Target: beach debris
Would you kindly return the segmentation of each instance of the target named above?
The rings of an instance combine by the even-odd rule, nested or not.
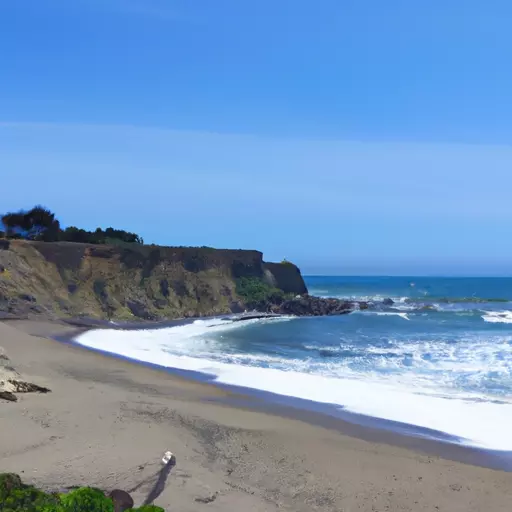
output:
[[[166,465],[170,462],[173,457],[173,453],[170,451],[166,451],[162,459],[162,463],[165,465]]]
[[[205,498],[199,498],[201,497],[195,498],[195,500],[196,502],[206,504],[213,503],[211,502],[215,501],[218,495],[218,491],[213,494]]]
[[[166,451],[161,461],[164,466],[158,473],[158,477],[152,489],[151,489],[143,503],[144,506],[151,505],[160,495],[163,491],[165,487],[167,479],[173,468],[176,464],[176,458],[171,451]]]

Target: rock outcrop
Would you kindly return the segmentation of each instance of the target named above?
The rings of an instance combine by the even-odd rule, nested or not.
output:
[[[1,347],[0,348],[0,399],[15,402],[17,401],[16,393],[24,393],[33,392],[46,393],[50,391],[49,389],[26,381],[21,376],[12,366],[9,359]]]
[[[332,298],[321,298],[308,295],[304,295],[291,299],[285,301],[278,305],[274,305],[270,304],[268,309],[274,313],[299,316],[323,316],[347,314],[357,309],[367,309],[368,305],[364,302],[354,302]]]
[[[264,276],[267,284],[281,290],[286,294],[303,295],[308,293],[308,291],[302,276],[298,267],[291,263],[287,262],[281,263],[264,263]]]
[[[124,512],[127,510],[131,510],[134,506],[134,501],[130,494],[124,490],[114,489],[107,496],[112,499],[114,507],[114,512]]]

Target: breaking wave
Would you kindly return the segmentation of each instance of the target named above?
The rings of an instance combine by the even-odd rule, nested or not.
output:
[[[484,311],[485,314],[481,317],[487,322],[492,323],[501,323],[512,324],[512,311]]]
[[[163,329],[131,330],[92,330],[77,337],[76,342],[87,347],[170,368],[196,371],[208,375],[217,383],[244,387],[331,405],[348,411],[434,430],[453,436],[458,443],[499,450],[512,450],[512,402],[509,391],[512,387],[512,336],[461,335],[456,339],[430,338],[411,332],[406,336],[382,336],[385,324],[395,329],[402,324],[410,330],[414,323],[405,312],[360,312],[342,318],[298,319],[288,318],[239,322],[218,319],[198,320],[189,324]],[[380,326],[375,327],[376,336],[367,320],[373,313]],[[492,311],[484,316],[491,318],[507,318]]]

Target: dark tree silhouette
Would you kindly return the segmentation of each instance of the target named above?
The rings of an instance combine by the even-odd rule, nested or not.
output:
[[[137,234],[109,227],[105,230],[98,227],[95,231],[89,231],[73,226],[69,226],[65,230],[61,230],[59,221],[55,218],[55,214],[43,206],[39,205],[27,211],[10,212],[0,217],[5,229],[5,237],[10,238],[19,238],[51,242],[56,241],[65,241],[79,243],[102,244],[130,243],[143,244],[143,239]]]
[[[2,222],[5,228],[7,236],[11,236],[16,234],[23,229],[24,219],[25,212],[21,211],[13,213],[15,212],[8,213],[2,216]]]
[[[7,236],[17,236],[32,240],[46,240],[50,241],[57,240],[60,229],[60,224],[55,218],[55,214],[45,207],[39,205],[27,211],[21,210],[17,212],[5,214],[2,218],[2,222],[6,228]]]

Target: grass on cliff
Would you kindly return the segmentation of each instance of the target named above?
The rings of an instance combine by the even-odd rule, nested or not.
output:
[[[236,282],[236,291],[238,295],[243,301],[248,308],[260,309],[265,308],[269,305],[279,305],[289,296],[282,291],[282,290],[269,285],[259,278],[249,277],[238,278]]]
[[[0,474],[0,512],[114,512],[114,502],[100,490],[86,487],[80,488],[65,494],[47,494],[30,485],[23,484],[19,476],[15,474]],[[161,507],[150,505],[129,510],[141,512],[166,512]]]

